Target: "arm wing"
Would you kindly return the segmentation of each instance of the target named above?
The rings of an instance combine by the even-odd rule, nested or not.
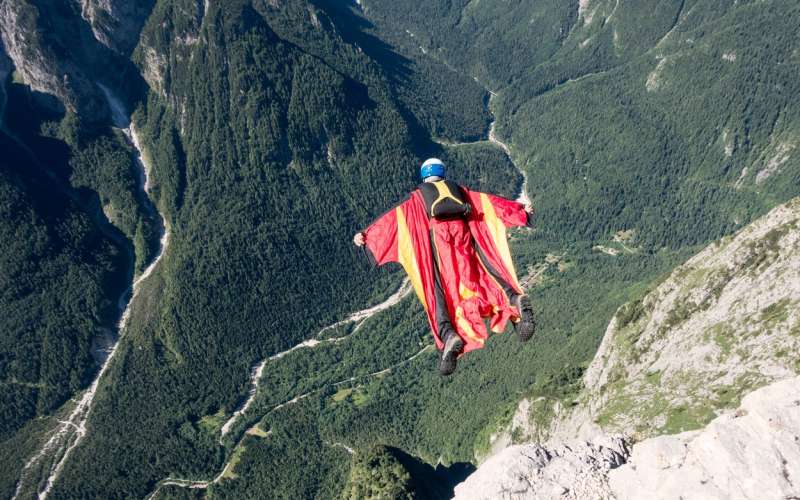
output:
[[[397,241],[397,233],[398,229],[397,218],[397,209],[393,208],[377,219],[364,231],[367,254],[374,265],[380,266],[390,262],[398,262]]]
[[[480,195],[484,202],[487,201],[493,206],[495,215],[501,220],[506,227],[531,226],[531,216],[524,210],[524,205],[518,202],[494,195],[485,193],[474,193]]]
[[[435,281],[428,220],[420,194],[416,191],[410,198],[380,217],[364,231],[367,252],[374,263],[379,266],[391,262],[399,262],[407,274],[416,294],[427,314],[430,326],[435,337],[438,333],[436,322],[436,306],[434,292]]]

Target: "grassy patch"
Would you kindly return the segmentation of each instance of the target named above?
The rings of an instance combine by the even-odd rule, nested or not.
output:
[[[765,308],[761,312],[761,320],[765,328],[773,328],[779,324],[783,323],[788,319],[789,313],[789,307],[792,301],[788,298],[784,298],[779,301],[772,304]]]
[[[659,328],[659,333],[665,333],[669,330],[678,326],[690,318],[693,313],[699,309],[698,305],[689,300],[690,301],[683,301],[676,303],[675,307],[667,314],[663,327]]]
[[[748,251],[748,255],[742,267],[749,270],[750,275],[757,275],[762,272],[764,268],[775,260],[779,254],[780,248],[779,241],[786,233],[792,229],[789,225],[785,225],[774,228],[764,235],[761,239],[753,241],[747,243]]]
[[[653,386],[657,387],[661,385],[662,375],[661,371],[658,370],[653,372],[648,372],[645,377],[648,383]]]
[[[598,415],[595,421],[599,426],[605,429],[615,423],[620,416],[625,416],[632,415],[637,403],[632,396],[619,391],[616,396],[611,398],[610,402],[603,409]]]
[[[617,314],[618,325],[620,329],[625,327],[628,325],[637,321],[643,316],[645,312],[642,298],[631,302],[627,303],[620,308]]]
[[[257,437],[261,438],[265,438],[270,434],[261,428],[259,424],[257,424],[249,428],[246,432],[246,434]]]
[[[797,337],[800,337],[800,322],[798,322],[790,329],[789,334],[789,335]]]
[[[728,323],[721,322],[712,326],[704,335],[704,339],[707,338],[713,341],[719,348],[723,357],[727,357],[732,352],[734,345],[734,332]]]
[[[709,406],[691,407],[681,405],[668,410],[666,416],[666,423],[659,431],[663,434],[674,434],[686,431],[698,429],[704,426],[714,418],[715,414],[713,408]]]
[[[717,408],[731,408],[739,405],[742,395],[742,391],[734,386],[723,386],[721,387],[717,387],[713,389],[714,395],[714,402]]]
[[[710,296],[718,300],[724,289],[730,281],[732,277],[731,271],[725,266],[714,271],[711,275],[708,280],[711,285],[709,289],[709,297],[703,302],[704,309],[707,309],[710,305]]]
[[[696,288],[706,283],[711,272],[712,271],[708,268],[703,267],[698,269],[693,269],[689,272],[684,280],[680,280],[684,283],[684,290],[688,290]]]
[[[331,396],[334,402],[340,402],[347,401],[352,402],[355,407],[358,408],[363,407],[371,401],[371,397],[364,387],[357,387],[353,388],[344,388],[339,390]]]
[[[353,388],[345,388],[338,391],[334,394],[333,393],[332,399],[336,402],[340,402],[344,400],[346,398],[353,392]]]
[[[352,396],[352,400],[355,406],[358,408],[362,407],[366,405],[370,402],[372,398],[367,392],[362,390],[357,390]]]
[[[203,416],[199,421],[199,425],[202,430],[210,434],[215,434],[219,433],[225,421],[225,416],[224,409],[220,408],[215,414]]]

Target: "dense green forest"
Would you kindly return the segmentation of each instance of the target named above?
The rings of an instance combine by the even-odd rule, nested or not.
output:
[[[143,497],[158,490],[158,498],[358,498],[390,491],[392,495],[436,498],[462,476],[523,395],[569,398],[617,306],[640,295],[703,244],[738,227],[799,191],[797,93],[799,7],[787,1],[745,2],[702,0],[648,2],[593,0],[580,10],[577,2],[362,1],[361,6],[342,2],[158,0],[153,6],[130,58],[145,82],[104,79],[130,106],[151,171],[151,196],[171,229],[170,247],[136,298],[126,336],[97,393],[86,439],[72,451],[50,498]],[[96,329],[117,319],[116,300],[135,272],[152,259],[158,227],[139,186],[133,155],[122,133],[69,112],[56,116],[23,107],[8,116],[18,141],[43,154],[37,169],[10,136],[3,135],[3,151],[13,152],[2,174],[4,296],[0,305],[10,336],[2,338],[3,442],[17,448],[0,478],[0,496],[12,496],[23,463],[45,439],[49,420],[30,420],[52,412],[90,381],[96,369],[88,350]],[[414,188],[419,161],[431,155],[444,158],[455,181],[515,198],[525,172],[537,213],[536,228],[510,232],[517,267],[533,297],[539,326],[535,340],[523,345],[511,334],[500,335],[462,359],[454,377],[441,378],[421,306],[412,295],[368,320],[324,331],[319,338],[341,338],[270,359],[348,315],[387,299],[402,283],[398,268],[371,270],[350,237]],[[247,397],[252,369],[266,360],[254,401],[221,440],[222,426]],[[492,119],[513,160],[486,139]],[[8,81],[5,88],[23,95],[25,86]]]
[[[124,254],[114,241],[95,226],[90,218],[74,200],[54,188],[52,180],[36,171],[26,152],[5,135],[0,137],[5,154],[0,165],[0,205],[2,212],[0,231],[4,247],[0,272],[3,293],[0,297],[0,306],[5,313],[0,318],[1,327],[0,371],[3,375],[0,390],[2,418],[0,422],[0,439],[8,437],[30,418],[50,412],[62,404],[70,394],[88,383],[95,364],[90,351],[92,338],[117,315],[115,295],[121,293],[119,272],[125,268]]]
[[[431,2],[421,9],[416,2],[376,1],[366,3],[367,14],[384,25],[420,34],[427,51],[486,82],[498,92],[499,136],[508,138],[517,163],[526,169],[544,229],[557,239],[599,241],[622,229],[636,229],[640,245],[652,250],[666,246],[677,249],[728,234],[768,208],[796,194],[799,179],[796,158],[782,158],[797,140],[798,126],[795,96],[798,90],[797,21],[800,10],[794,2],[722,2],[676,0],[656,3],[592,1],[578,19],[576,6],[564,1],[550,7],[546,1],[520,15],[525,3],[499,4],[479,10],[470,2]],[[487,79],[482,73],[510,52],[500,37],[494,44],[476,44],[475,39],[495,30],[498,23],[528,57],[548,53],[531,62],[517,56],[514,64],[500,64]],[[781,168],[758,175],[780,161]],[[550,32],[549,44],[538,37]],[[530,34],[531,25],[545,27]],[[451,30],[434,29],[441,22]],[[485,52],[470,51],[477,45]]]

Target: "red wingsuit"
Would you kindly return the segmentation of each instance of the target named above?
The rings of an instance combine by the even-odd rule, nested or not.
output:
[[[489,194],[471,191],[461,187],[472,209],[466,217],[447,220],[429,219],[420,189],[413,191],[409,198],[371,224],[364,232],[368,252],[377,265],[398,262],[403,266],[426,313],[437,347],[442,350],[444,329],[452,327],[464,342],[463,353],[482,347],[488,335],[483,318],[489,318],[492,332],[503,332],[509,320],[517,322],[521,314],[511,302],[512,296],[524,294],[517,278],[506,238],[506,228],[529,225],[529,215],[520,203]]]

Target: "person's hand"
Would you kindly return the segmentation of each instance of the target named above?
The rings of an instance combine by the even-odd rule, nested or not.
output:
[[[353,239],[354,244],[359,247],[365,245],[365,237],[364,233],[360,232],[356,233]]]
[[[532,204],[528,203],[524,205],[524,209],[528,214],[532,214],[534,211]]]

